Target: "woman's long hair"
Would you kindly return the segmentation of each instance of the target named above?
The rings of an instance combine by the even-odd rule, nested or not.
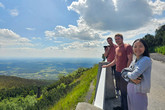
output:
[[[150,57],[147,44],[146,43],[143,39],[136,39],[133,43],[132,47],[133,47],[135,42],[139,41],[140,42],[144,45],[145,49],[144,54],[143,52],[143,56],[147,56]]]

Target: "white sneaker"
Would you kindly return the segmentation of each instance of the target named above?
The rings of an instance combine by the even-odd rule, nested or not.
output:
[[[116,93],[117,96],[120,96],[119,90],[117,90]]]

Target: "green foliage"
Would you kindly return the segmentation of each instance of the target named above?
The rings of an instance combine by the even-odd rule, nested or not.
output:
[[[11,97],[15,97],[19,96],[26,97],[28,95],[32,95],[30,96],[37,94],[37,91],[38,87],[43,87],[47,85],[49,83],[45,81],[35,80],[20,78],[13,76],[0,76],[0,101],[7,98]]]
[[[29,107],[32,106],[37,102],[35,94],[34,96],[28,96],[30,95],[26,96],[24,99],[24,97],[20,97],[20,96],[15,98],[11,98],[5,99],[0,102],[0,110],[29,110]]]
[[[45,81],[39,80],[26,79],[13,76],[8,76],[0,75],[0,89],[4,89],[5,87],[5,89],[16,88],[22,87],[37,86],[48,85],[49,83]]]
[[[54,107],[52,107],[52,110],[70,110],[75,109],[76,106],[78,102],[80,102],[84,101],[84,99],[89,89],[90,85],[90,83],[94,80],[96,86],[96,80],[98,69],[98,65],[96,65],[91,69],[89,70],[84,72],[84,74],[78,79],[81,80],[79,84],[71,91],[67,94],[67,96],[60,99],[57,103],[57,104],[54,105]],[[94,98],[95,92],[94,90],[93,95],[90,101],[91,101],[91,104]]]
[[[60,107],[64,108],[74,108],[75,106],[78,102],[83,100],[89,88],[90,82],[94,79],[96,79],[97,70],[97,66],[95,66],[95,67],[91,69],[87,68],[80,68],[76,71],[73,72],[73,73],[66,76],[62,76],[59,80],[52,84],[45,87],[40,86],[42,91],[42,93],[40,97],[38,99],[36,95],[37,94],[38,86],[29,86],[32,84],[26,83],[26,84],[22,82],[22,86],[21,83],[16,83],[16,85],[13,84],[13,86],[5,88],[0,89],[0,101],[1,99],[0,106],[0,110],[46,110],[48,109],[55,104],[61,102],[59,101],[63,99],[66,97],[72,96],[68,99],[62,103],[66,104]],[[24,79],[21,79],[18,78],[19,81]],[[31,81],[32,83],[32,80],[27,80],[30,82]],[[73,98],[76,98],[76,100],[73,100]],[[42,86],[42,83],[38,83],[41,84]],[[28,81],[25,79],[26,81],[24,82]],[[73,95],[73,96],[71,95],[72,93]]]
[[[155,31],[155,36],[148,34],[143,37],[143,38],[147,44],[149,48],[149,52],[157,52],[163,54],[164,54],[164,50],[162,49],[165,49],[161,46],[165,46],[165,25],[160,26],[162,27],[158,27],[160,28]]]
[[[38,91],[38,87],[40,87],[42,88],[50,83],[50,82],[47,81],[33,80],[28,79],[20,78],[13,76],[0,76],[0,106],[0,110],[27,110],[25,109],[35,105],[34,104],[38,101],[36,99],[36,95]],[[28,110],[30,109],[27,109]]]
[[[50,89],[56,88],[59,84],[63,83],[67,85],[69,84],[75,79],[79,77],[83,74],[84,71],[89,70],[86,68],[79,68],[79,69],[75,71],[71,74],[65,76],[61,76],[61,77],[57,82],[52,84],[48,86],[47,85],[47,89],[46,87],[47,91],[52,90]]]
[[[155,37],[152,35],[148,34],[144,36],[143,40],[145,40],[149,48],[150,47],[154,47],[155,46],[155,42],[153,41],[155,41]]]
[[[155,52],[165,55],[165,46],[159,46],[161,47],[156,47],[155,50]]]
[[[84,72],[88,70],[87,68],[79,68],[79,69],[71,74],[67,75],[68,76],[63,76],[56,82],[50,85],[49,85],[42,90],[42,94],[40,98],[37,99],[37,103],[33,104],[35,105],[28,108],[34,110],[36,109],[43,110],[49,109],[48,108],[56,103],[62,98],[66,96],[68,92],[70,92],[76,85],[80,83],[80,80],[77,80]]]
[[[161,46],[165,45],[165,25],[162,26],[158,29],[156,31],[155,40],[156,46]]]

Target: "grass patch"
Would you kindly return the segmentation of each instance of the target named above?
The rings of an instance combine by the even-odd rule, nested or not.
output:
[[[89,89],[90,85],[90,83],[94,80],[96,80],[98,69],[98,65],[96,65],[91,69],[89,70],[84,72],[83,75],[78,79],[80,79],[80,83],[74,88],[72,88],[74,89],[65,96],[67,97],[62,98],[51,108],[49,109],[54,110],[74,110],[76,106],[79,103],[77,102],[82,102],[86,99],[84,99]],[[91,102],[93,101],[94,97],[95,93],[94,95],[95,92],[94,92],[92,97],[93,99],[90,99],[90,103]],[[96,86],[96,81],[94,81],[95,83]]]

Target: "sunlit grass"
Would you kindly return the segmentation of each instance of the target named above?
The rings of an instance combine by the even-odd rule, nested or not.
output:
[[[76,106],[78,103],[79,102],[83,102],[85,99],[85,97],[89,89],[90,85],[90,84],[94,79],[95,86],[96,84],[96,80],[98,69],[98,65],[95,65],[93,68],[87,71],[79,78],[80,82],[73,90],[66,95],[66,97],[60,99],[54,106],[54,107],[51,108],[51,110],[74,110]],[[96,91],[94,91],[92,96],[90,100],[91,104],[94,98],[95,92]]]

